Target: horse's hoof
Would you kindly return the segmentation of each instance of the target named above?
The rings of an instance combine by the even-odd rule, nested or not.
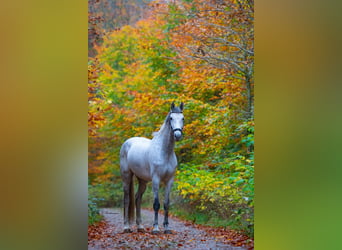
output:
[[[138,227],[137,232],[144,233],[145,233],[145,229],[143,228],[139,228]]]
[[[124,233],[132,233],[132,230],[128,228],[126,228],[125,230],[124,228]]]
[[[155,230],[151,232],[153,233],[151,234],[157,235],[155,234],[160,234],[160,231]]]
[[[171,230],[166,230],[165,229],[164,234],[173,234]]]

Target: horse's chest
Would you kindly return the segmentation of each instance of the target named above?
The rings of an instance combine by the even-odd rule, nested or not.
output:
[[[157,174],[161,177],[168,176],[170,176],[174,174],[177,163],[176,162],[174,159],[168,160],[168,161],[164,159],[162,160],[156,160],[152,161],[151,168],[152,173],[156,173]]]

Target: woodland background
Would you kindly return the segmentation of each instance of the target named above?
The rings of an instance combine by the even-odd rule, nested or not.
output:
[[[89,0],[88,26],[88,123],[89,145],[88,187],[89,191],[88,206],[88,219],[90,224],[99,220],[98,207],[122,206],[122,185],[119,168],[119,150],[124,141],[133,136],[142,136],[151,138],[153,132],[158,130],[168,112],[172,101],[185,103],[185,124],[183,141],[177,142],[175,149],[179,164],[171,201],[171,212],[177,215],[201,224],[225,226],[242,231],[249,235],[253,235],[254,225],[254,28],[254,0],[209,0],[150,1],[132,0]],[[147,190],[143,199],[147,207],[152,207],[151,192]]]

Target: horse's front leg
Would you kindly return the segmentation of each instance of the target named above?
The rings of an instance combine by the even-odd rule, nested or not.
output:
[[[173,176],[166,184],[165,191],[164,208],[164,221],[163,225],[164,227],[164,233],[166,234],[170,234],[173,232],[169,229],[168,224],[169,226],[168,219],[168,215],[170,199],[169,200],[170,194],[170,193],[173,183]]]
[[[159,233],[158,220],[158,213],[160,206],[159,200],[159,196],[158,191],[159,193],[160,178],[156,176],[155,175],[152,179],[152,189],[154,197],[153,210],[154,208],[154,221],[152,233],[154,234],[158,234]]]

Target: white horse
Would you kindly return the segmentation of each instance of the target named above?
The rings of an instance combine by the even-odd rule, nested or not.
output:
[[[141,137],[134,137],[125,141],[120,150],[120,164],[121,176],[123,181],[124,199],[124,233],[132,232],[130,226],[134,220],[134,202],[136,205],[136,220],[138,232],[145,232],[144,228],[141,222],[141,200],[146,188],[147,181],[152,181],[152,188],[154,196],[153,208],[155,213],[152,233],[159,233],[158,222],[158,211],[160,207],[158,191],[161,182],[165,183],[164,218],[164,233],[169,234],[171,231],[168,226],[168,216],[170,191],[173,183],[177,164],[177,159],[174,150],[175,141],[182,139],[184,121],[183,110],[184,105],[182,102],[178,108],[172,102],[171,109],[159,131],[154,134],[152,140]],[[135,174],[139,182],[139,187],[134,199],[134,183],[133,178]]]

